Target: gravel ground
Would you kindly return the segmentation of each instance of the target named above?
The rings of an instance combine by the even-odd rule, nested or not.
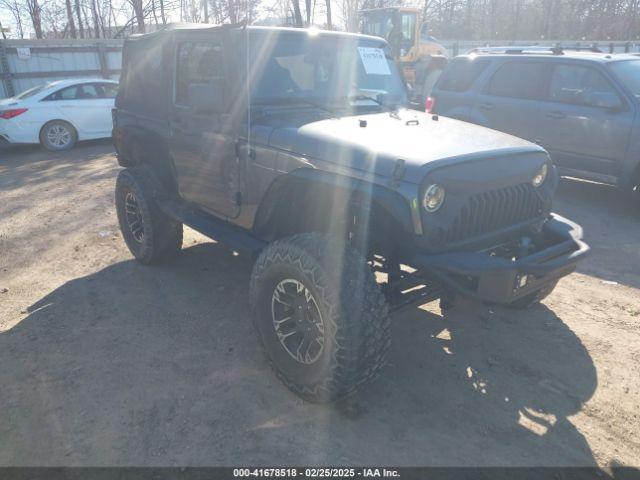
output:
[[[330,407],[304,403],[279,383],[262,358],[248,318],[247,287],[251,263],[187,228],[183,254],[170,264],[148,268],[133,262],[119,234],[113,203],[114,179],[118,169],[110,143],[83,144],[70,153],[48,153],[32,147],[0,149],[0,465],[117,465],[354,464],[466,466],[640,465],[640,247],[640,215],[613,189],[583,182],[563,181],[554,210],[584,225],[594,254],[540,306],[525,313],[465,304],[443,318],[432,304],[394,316],[392,357],[381,378],[347,401]]]

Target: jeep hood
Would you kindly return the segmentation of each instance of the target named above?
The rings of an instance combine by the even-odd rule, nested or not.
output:
[[[534,152],[545,153],[539,146],[513,136],[472,124],[444,117],[435,117],[424,112],[402,109],[395,113],[385,112],[316,120],[309,117],[288,117],[280,122],[272,121],[268,127],[264,124],[256,130],[252,129],[262,141],[275,148],[323,161],[387,177],[392,175],[398,158],[405,161],[405,180],[419,183],[427,168],[445,163]]]

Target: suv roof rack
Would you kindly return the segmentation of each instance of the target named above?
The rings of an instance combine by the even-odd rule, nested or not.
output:
[[[535,45],[531,46],[525,46],[481,47],[475,48],[468,52],[468,54],[539,54],[562,55],[567,51],[581,51],[595,53],[603,53],[600,49],[595,46],[583,46],[579,45],[571,46],[544,46]]]

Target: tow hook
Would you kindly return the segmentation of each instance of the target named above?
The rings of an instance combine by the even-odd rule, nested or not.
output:
[[[532,241],[530,237],[522,237],[520,240],[518,248],[518,257],[521,258],[526,257],[530,252],[533,247],[533,245]]]

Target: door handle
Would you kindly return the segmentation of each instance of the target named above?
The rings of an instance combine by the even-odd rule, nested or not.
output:
[[[552,111],[554,112],[549,112],[545,115],[549,118],[556,119],[562,119],[566,118],[566,114],[565,114],[562,112],[556,111]]]
[[[481,103],[477,106],[480,106],[478,107],[485,110],[489,110],[493,109],[494,105],[492,103],[488,103],[484,102],[486,103]]]

